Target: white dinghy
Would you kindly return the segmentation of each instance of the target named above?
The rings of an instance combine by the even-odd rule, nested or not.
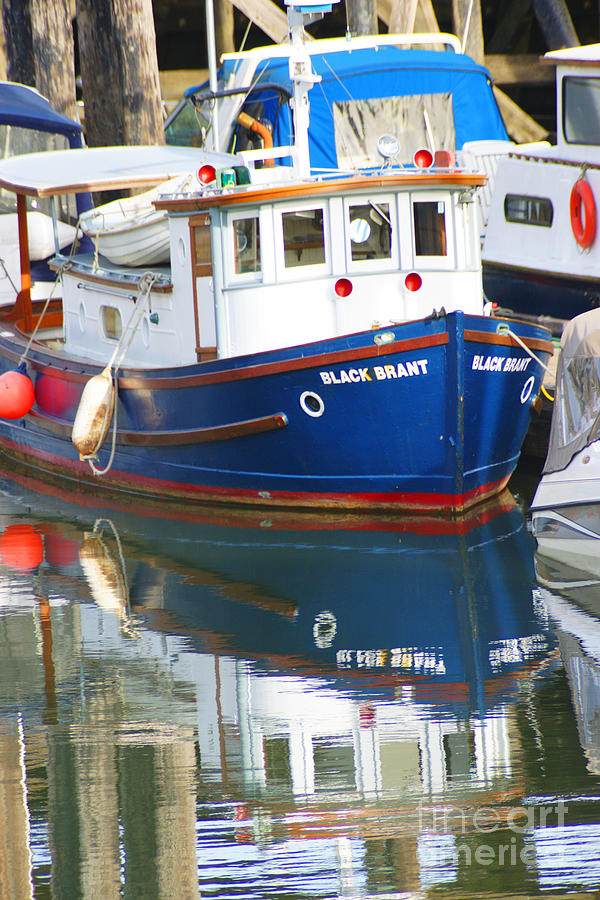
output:
[[[80,218],[80,224],[83,231],[93,242],[98,252],[115,265],[140,266],[168,264],[170,257],[170,240],[168,218],[166,210],[157,210],[154,203],[162,193],[177,194],[185,188],[191,176],[187,175],[182,178],[176,178],[141,194],[115,200],[84,213]]]

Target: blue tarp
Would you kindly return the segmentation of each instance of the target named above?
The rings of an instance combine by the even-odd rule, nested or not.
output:
[[[331,104],[343,101],[425,94],[450,93],[452,97],[457,150],[467,141],[482,139],[509,139],[494,96],[488,71],[467,56],[449,51],[406,49],[383,45],[376,49],[372,48],[321,54],[311,56],[314,71],[323,79],[309,93],[311,123],[309,135],[312,167],[329,168],[337,165]],[[277,104],[274,93],[257,93],[261,83],[277,83],[291,91],[287,58],[273,58],[260,63],[253,81],[255,88],[247,103],[264,102],[264,117],[273,121]],[[284,105],[273,124],[275,146],[290,143],[291,117],[289,105]],[[229,59],[219,73],[224,82],[236,62]]]
[[[68,140],[70,147],[83,147],[82,134],[82,128],[78,123],[55,111],[47,100],[36,91],[21,84],[9,82],[0,82],[0,125],[11,125],[64,135]]]

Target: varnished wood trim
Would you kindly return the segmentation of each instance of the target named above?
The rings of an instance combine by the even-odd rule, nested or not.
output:
[[[94,191],[99,192],[110,190],[121,190],[144,187],[151,188],[159,185],[167,181],[168,176],[160,175],[132,176],[130,172],[120,176],[116,175],[110,179],[75,182],[68,184],[41,186],[34,186],[0,178],[0,186],[8,191],[21,195],[41,198]]]
[[[283,412],[267,416],[207,428],[157,431],[135,431],[117,430],[117,444],[141,446],[178,446],[227,440],[280,429],[288,425],[288,418]],[[63,437],[70,437],[72,430],[72,423],[65,422],[32,410],[30,415],[39,427]]]
[[[375,189],[392,190],[400,186],[440,187],[453,186],[469,186],[478,187],[485,184],[488,176],[454,171],[449,173],[424,172],[385,177],[377,176],[351,176],[346,178],[294,184],[277,185],[271,188],[259,188],[228,193],[218,193],[192,198],[177,198],[154,201],[156,208],[178,211],[189,211],[207,209],[212,207],[264,203],[288,198],[292,199],[337,194],[341,191],[347,192],[362,191],[368,192]]]
[[[519,346],[517,342],[509,335],[504,335],[488,332],[472,330],[465,330],[464,335],[465,342],[466,341],[505,346]],[[546,341],[538,339],[519,336],[529,349],[553,354],[554,346],[550,340]]]
[[[195,335],[196,355],[196,360],[200,362],[200,356],[198,350],[200,343],[199,313],[198,308],[197,283],[196,277],[201,273],[196,273],[196,251],[195,228],[188,222],[190,244],[191,258],[190,262],[192,273],[192,297]]]
[[[225,383],[263,376],[339,364],[349,364],[353,361],[373,357],[387,356],[393,353],[404,352],[447,344],[449,340],[447,332],[399,341],[391,343],[358,348],[354,350],[345,350],[291,359],[217,372],[161,379],[122,376],[119,381],[119,386],[126,389],[172,389],[192,387],[210,384]]]
[[[127,275],[131,278],[131,282],[126,282],[120,277],[110,277],[110,273],[101,275],[84,270],[72,265],[65,273],[77,278],[79,280],[101,285],[109,286],[120,292],[129,292],[137,290],[136,276],[129,273],[121,273]],[[159,283],[155,282],[152,286],[152,293],[171,293],[173,290],[173,285],[170,281],[167,283]],[[50,262],[49,267],[57,272],[61,267],[59,263]],[[145,268],[140,268],[140,277],[149,269]]]
[[[347,364],[370,357],[385,357],[394,353],[425,349],[448,344],[449,338],[446,331],[398,341],[388,344],[372,345],[321,354],[302,356],[303,346],[296,347],[298,355],[292,359],[220,371],[159,378],[151,375],[145,376],[141,374],[131,375],[122,374],[119,378],[119,388],[131,390],[145,389],[150,390],[161,390],[182,389],[209,384],[224,383],[262,376],[339,364]],[[82,371],[64,367],[66,360],[57,355],[52,362],[31,360],[29,364],[36,371],[68,381],[86,383],[94,372],[83,370],[86,362],[82,361]],[[2,355],[15,360],[20,359],[20,353],[3,344]],[[213,348],[204,348],[210,354],[214,352]],[[97,364],[99,372],[101,365]]]

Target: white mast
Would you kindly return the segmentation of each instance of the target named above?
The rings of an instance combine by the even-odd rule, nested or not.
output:
[[[321,77],[313,72],[311,61],[304,38],[304,27],[321,18],[325,12],[330,12],[333,4],[340,0],[332,0],[323,4],[323,0],[286,0],[290,43],[289,64],[289,73],[293,88],[293,95],[291,103],[293,110],[294,126],[295,164],[300,177],[308,177],[310,173],[310,163],[308,138],[309,118],[309,108],[308,93],[315,83],[320,81]]]
[[[211,91],[216,93],[217,87],[217,71],[215,30],[213,0],[205,0],[207,43],[207,49],[209,68],[209,82]],[[214,101],[212,120],[213,148],[216,152],[220,150],[220,142],[218,112],[218,100]]]

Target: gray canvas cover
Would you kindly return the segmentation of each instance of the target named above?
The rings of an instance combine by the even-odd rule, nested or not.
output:
[[[544,474],[561,470],[567,466],[575,454],[594,441],[600,439],[600,308],[577,316],[566,325],[562,335],[557,367],[555,398],[547,457],[544,468]]]

